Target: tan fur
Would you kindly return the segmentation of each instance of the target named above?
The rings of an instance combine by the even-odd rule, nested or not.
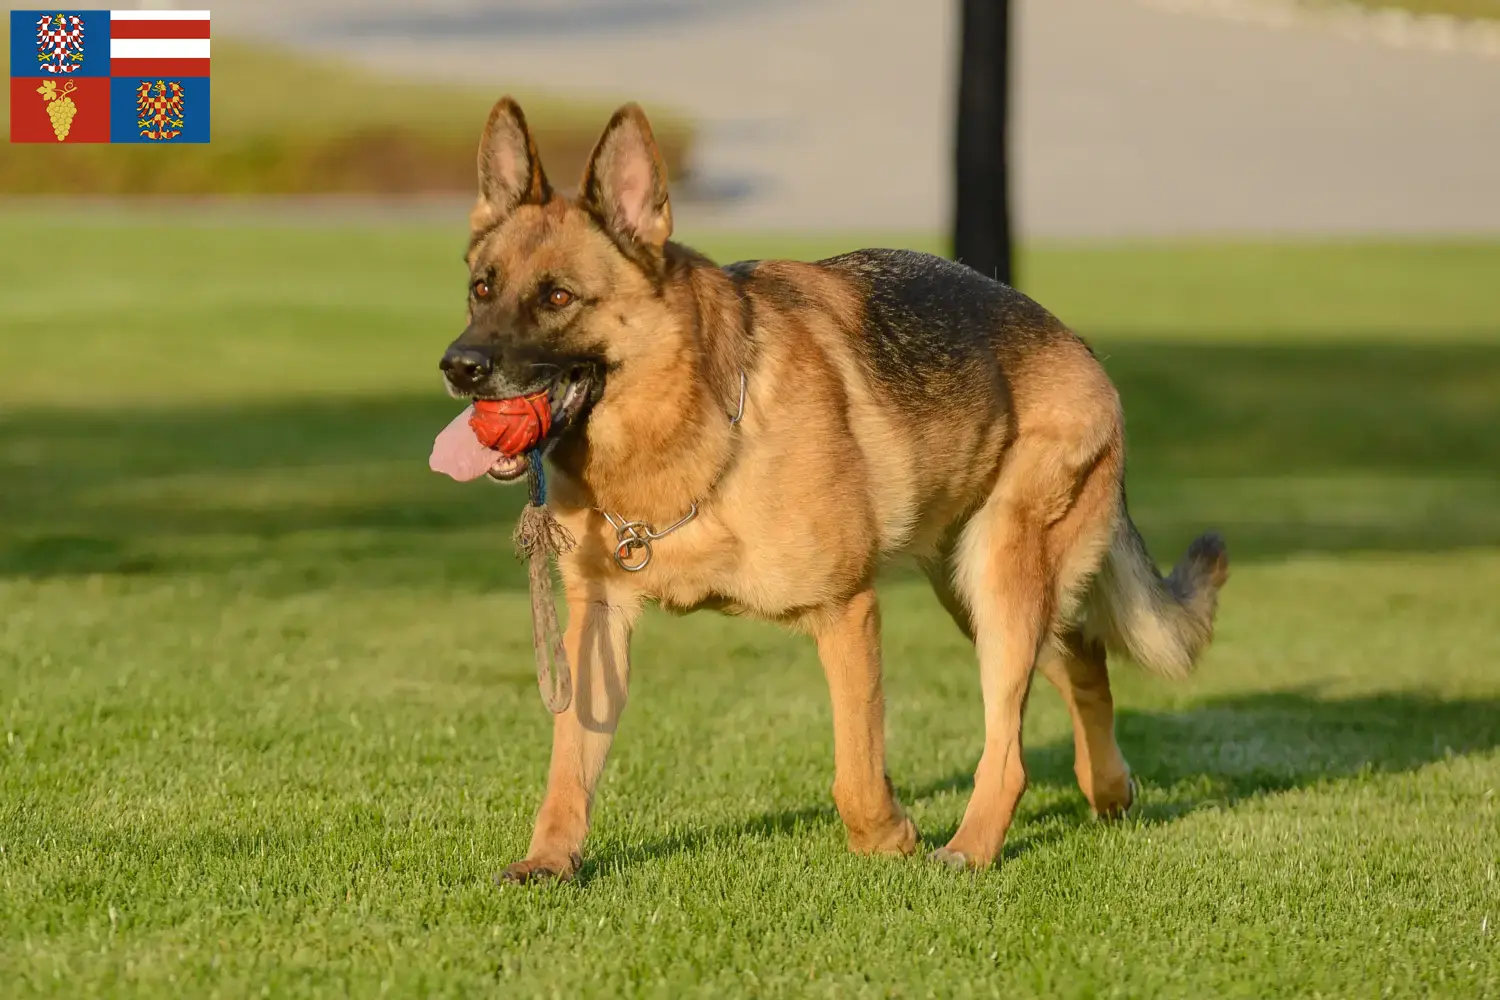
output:
[[[601,139],[577,202],[512,194],[548,189],[523,122],[501,102],[481,144],[481,187],[469,260],[476,274],[490,267],[519,289],[531,275],[557,272],[597,303],[566,349],[601,345],[610,366],[607,388],[588,416],[587,431],[560,441],[551,455],[551,506],[580,544],[561,559],[569,617],[566,644],[576,697],[556,721],[549,783],[527,857],[506,872],[511,879],[573,875],[581,857],[594,790],[627,697],[630,629],[646,601],[681,611],[713,607],[793,626],[816,639],[835,708],[834,797],[854,851],[905,854],[916,849],[916,831],[893,796],[885,768],[878,604],[871,586],[882,563],[900,554],[918,557],[955,622],[976,642],[987,732],[969,806],[957,834],[934,856],[955,865],[982,866],[997,858],[1026,780],[1020,745],[1022,712],[1037,667],[1059,687],[1073,717],[1079,784],[1098,813],[1115,815],[1130,804],[1129,773],[1116,745],[1102,637],[1173,670],[1200,651],[1148,636],[1163,616],[1202,625],[1203,594],[1188,593],[1169,608],[1170,587],[1118,540],[1133,529],[1123,508],[1124,435],[1120,402],[1105,372],[1082,343],[1061,329],[1038,329],[1033,346],[1009,359],[1003,383],[981,394],[957,392],[947,413],[916,413],[873,379],[857,348],[865,292],[833,269],[790,261],[764,262],[755,280],[796,291],[777,300],[673,246],[663,167],[639,108],[622,108]],[[698,517],[653,545],[651,563],[637,575],[622,571],[610,557],[618,541],[603,512],[663,527],[696,504]],[[741,336],[742,293],[753,299],[754,336]],[[741,370],[749,381],[743,419],[734,426]],[[1114,575],[1109,594],[1095,587],[1102,566]]]

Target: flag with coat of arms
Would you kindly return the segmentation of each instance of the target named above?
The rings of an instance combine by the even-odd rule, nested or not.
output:
[[[128,10],[110,11],[54,9],[10,11],[11,142],[58,144],[69,142],[167,144],[209,142],[211,130],[210,15],[206,10]]]

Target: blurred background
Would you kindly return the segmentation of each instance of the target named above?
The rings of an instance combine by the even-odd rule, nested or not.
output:
[[[1494,812],[1500,634],[1500,0],[1013,0],[1007,45],[974,45],[990,76],[971,120],[978,160],[994,169],[970,179],[965,212],[956,167],[964,6],[958,0],[220,0],[212,6],[213,141],[204,147],[10,145],[0,149],[0,928],[28,941],[12,967],[62,989],[116,977],[180,995],[183,982],[258,984],[268,962],[417,991],[452,977],[514,978],[541,991],[607,969],[612,956],[658,943],[665,978],[743,958],[714,931],[668,939],[680,906],[718,929],[723,904],[711,886],[749,885],[739,925],[776,940],[780,911],[757,911],[761,882],[743,882],[735,863],[756,857],[775,883],[799,888],[788,908],[850,898],[837,818],[827,800],[827,694],[810,645],[767,628],[708,616],[647,627],[596,849],[608,870],[645,871],[614,911],[606,893],[534,904],[488,894],[487,872],[521,856],[546,765],[547,720],[535,700],[525,574],[509,548],[519,490],[462,487],[427,471],[431,439],[454,415],[436,363],[463,324],[475,145],[491,102],[507,91],[520,97],[555,185],[570,186],[614,106],[645,105],[670,166],[676,235],[720,260],[818,257],[870,244],[953,254],[956,216],[1014,249],[1013,282],[1091,340],[1126,404],[1131,509],[1154,553],[1168,564],[1201,529],[1226,534],[1235,564],[1209,661],[1185,689],[1115,674],[1122,743],[1146,789],[1145,819],[1181,848],[1180,868],[1165,868],[1155,839],[1141,870],[1167,873],[1166,899],[1202,885],[1198,860],[1221,845],[1277,836],[1275,850],[1299,851],[1267,911],[1176,933],[1130,884],[1108,919],[1149,968],[1206,976],[1197,996],[1242,990],[1259,972],[1179,950],[1202,927],[1260,933],[1264,994],[1308,988],[1309,968],[1370,976],[1325,983],[1331,995],[1363,995],[1390,969],[1431,968],[1475,893],[1493,891],[1493,842],[1452,849]],[[923,585],[898,570],[885,586],[893,776],[924,832],[952,830],[980,746],[973,660]],[[1032,699],[1027,749],[1036,765],[1018,827],[1045,888],[1019,897],[1071,906],[1045,872],[1085,878],[1068,853],[1094,844],[1072,778],[1068,716],[1050,692]],[[872,948],[860,938],[850,968],[914,955],[914,993],[988,974],[1002,934],[1030,934],[1025,920],[934,957],[927,937],[947,904],[858,900],[901,944]],[[1494,950],[1453,962],[1455,995],[1482,996],[1500,977]],[[817,937],[766,947],[750,958],[760,971],[826,961]],[[536,965],[495,965],[491,924],[531,942]],[[1288,912],[1338,899],[1309,918],[1308,951],[1286,951]],[[1243,866],[1260,848],[1218,857],[1226,885],[1268,884]],[[1086,974],[1108,949],[1061,958],[1036,980]],[[1345,784],[1359,784],[1371,822],[1346,828]],[[1116,992],[1118,962],[1076,995]],[[1089,913],[1061,911],[1036,923],[1088,927]],[[1171,825],[1182,813],[1223,806],[1210,823]],[[776,853],[788,843],[824,852],[817,864]],[[579,920],[590,951],[552,928]],[[1008,79],[1009,123],[1001,130],[997,95]]]
[[[0,183],[6,193],[273,193],[468,194],[474,124],[497,93],[510,89],[527,98],[559,181],[575,176],[603,115],[622,99],[638,99],[657,120],[676,178],[680,224],[690,228],[940,231],[949,225],[961,6],[958,0],[438,0],[420,4],[392,0],[226,0],[213,8],[215,109],[213,148],[146,160],[147,151],[92,149],[67,159],[28,146],[9,150]],[[1492,232],[1500,223],[1495,164],[1500,161],[1500,36],[1494,0],[1364,0],[1365,6],[1306,0],[1015,0],[1012,9],[1014,216],[1022,237],[1261,233]]]
[[[426,431],[446,406],[431,370],[462,316],[462,246],[478,129],[497,94],[520,96],[555,184],[569,188],[613,107],[632,99],[647,107],[670,167],[678,236],[718,257],[815,256],[875,242],[953,254],[1028,291],[1110,354],[1137,423],[1160,407],[1174,439],[1136,441],[1143,495],[1159,462],[1184,446],[1177,425],[1203,434],[1206,462],[1229,463],[1260,481],[1303,448],[1306,467],[1328,472],[1366,453],[1377,463],[1479,460],[1494,444],[1456,445],[1452,431],[1471,428],[1450,387],[1413,383],[1414,356],[1461,379],[1479,378],[1500,318],[1495,234],[1500,233],[1500,20],[1493,0],[1366,0],[1363,4],[1245,0],[1034,0],[1003,4],[888,0],[373,0],[231,0],[213,9],[213,142],[185,147],[7,145],[0,155],[0,223],[7,229],[0,370],[13,455],[41,455],[3,502],[35,506],[36,519],[13,509],[2,559],[27,568],[37,551],[72,552],[59,518],[79,498],[45,476],[58,452],[29,445],[34,408],[142,405],[152,412],[211,398],[217,417],[290,463],[333,446],[287,428],[294,441],[272,440],[231,405],[253,396],[311,409],[351,394],[390,394],[388,413],[350,422],[347,461],[398,460],[404,473],[379,488],[392,512],[421,497],[440,521],[497,501],[428,481],[419,465]],[[1490,511],[1433,512],[1362,487],[1361,537],[1453,532]],[[103,503],[111,473],[133,484],[116,513],[142,513],[162,485],[145,473],[145,440],[90,461],[91,503]],[[1200,413],[1186,420],[1175,392],[1141,391],[1131,366],[1185,365]],[[62,318],[96,370],[80,392],[47,334]],[[1355,530],[1341,513],[1289,495],[1262,520],[1278,532],[1293,508],[1339,532]],[[79,533],[109,551],[157,544],[92,521]],[[1416,395],[1446,430],[1388,406],[1390,391]],[[95,433],[154,434],[90,415],[77,418]],[[174,438],[163,461],[183,475],[209,453],[180,454]],[[1255,371],[1250,398],[1209,388]],[[958,170],[960,105],[967,108],[967,175]],[[1347,440],[1302,433],[1315,411],[1320,432],[1347,424]],[[331,375],[324,358],[342,350],[358,356]],[[1290,380],[1302,369],[1321,395],[1303,395]],[[955,247],[955,219],[969,224],[969,247]],[[180,519],[185,495],[165,504],[164,516]],[[1432,503],[1453,503],[1451,489],[1432,487]]]

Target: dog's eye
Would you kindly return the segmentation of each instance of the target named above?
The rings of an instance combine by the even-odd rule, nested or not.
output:
[[[477,299],[484,300],[488,299],[491,293],[491,286],[485,279],[479,279],[474,282],[472,286],[473,293]]]
[[[561,308],[566,306],[572,302],[574,298],[574,294],[563,288],[552,288],[548,293],[546,298],[547,304],[555,308]]]

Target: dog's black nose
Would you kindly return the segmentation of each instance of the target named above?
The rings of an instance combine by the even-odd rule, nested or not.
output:
[[[487,355],[474,349],[453,347],[446,352],[440,364],[441,369],[455,388],[461,390],[471,390],[492,373],[492,362]]]

